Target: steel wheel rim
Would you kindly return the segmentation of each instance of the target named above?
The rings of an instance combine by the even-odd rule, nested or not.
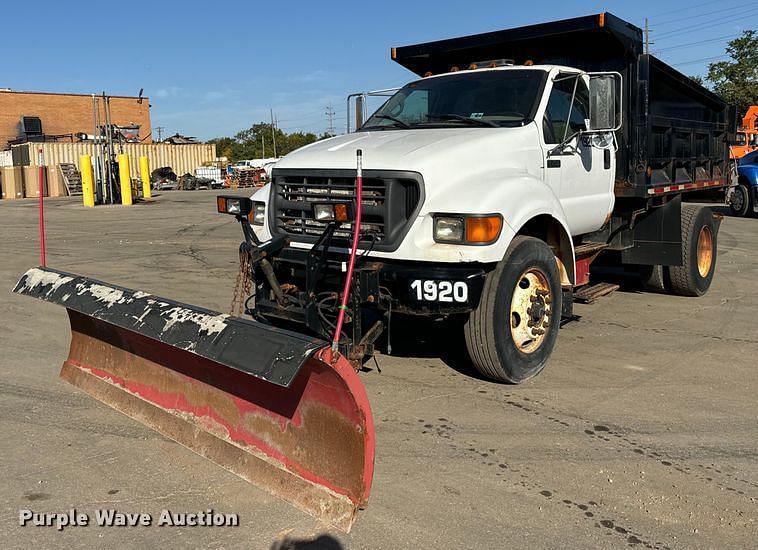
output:
[[[697,256],[698,270],[701,277],[706,277],[711,269],[713,258],[713,239],[711,229],[707,225],[702,227],[698,236],[697,249]]]
[[[517,349],[523,353],[530,354],[538,350],[544,342],[551,322],[553,298],[551,294],[547,276],[539,268],[528,268],[517,280],[514,288],[510,306],[509,323],[511,337]]]
[[[731,204],[735,211],[741,212],[746,201],[746,197],[743,189],[739,186],[733,190],[731,198]]]

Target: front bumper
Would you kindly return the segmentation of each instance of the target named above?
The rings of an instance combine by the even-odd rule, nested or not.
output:
[[[447,264],[374,259],[369,257],[357,260],[352,286],[349,314],[350,340],[358,343],[378,322],[386,325],[389,315],[395,313],[436,318],[469,312],[478,305],[486,274],[495,268],[495,264],[475,264],[467,263]],[[314,269],[315,262],[311,251],[288,247],[269,258],[277,279],[288,299],[286,305],[278,301],[265,278],[256,276],[255,306],[248,312],[268,322],[289,328],[296,328],[327,339],[333,334],[333,327],[338,311],[338,298],[342,291],[348,257],[345,253],[330,251],[323,256],[324,262],[319,269]]]

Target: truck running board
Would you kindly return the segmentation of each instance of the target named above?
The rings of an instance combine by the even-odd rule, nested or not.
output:
[[[573,296],[576,302],[588,304],[593,303],[596,299],[610,294],[620,288],[618,284],[603,282],[599,283],[585,286],[575,291]]]

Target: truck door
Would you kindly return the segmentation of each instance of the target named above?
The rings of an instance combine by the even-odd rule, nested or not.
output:
[[[544,149],[545,180],[555,191],[563,207],[569,228],[574,235],[590,232],[600,227],[613,207],[613,175],[615,171],[615,157],[612,140],[604,140],[597,136],[577,133],[586,129],[586,121],[589,117],[589,90],[585,79],[575,73],[560,73],[553,81],[553,85],[542,122]],[[573,135],[562,150],[555,149],[563,141]]]

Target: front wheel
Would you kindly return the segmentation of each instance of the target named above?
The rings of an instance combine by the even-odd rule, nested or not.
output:
[[[562,297],[559,272],[554,254],[545,242],[532,237],[516,236],[496,269],[487,275],[478,307],[471,312],[464,328],[467,349],[476,369],[485,376],[492,379],[516,384],[536,375],[543,369],[553,349],[557,336],[561,315]]]
[[[741,217],[747,217],[752,214],[753,208],[750,192],[750,188],[746,185],[741,183],[733,189],[729,199],[730,208],[733,215]]]

